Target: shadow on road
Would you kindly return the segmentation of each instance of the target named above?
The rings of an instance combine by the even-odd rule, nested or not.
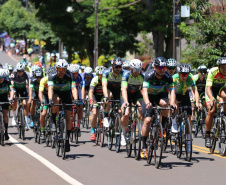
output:
[[[95,156],[91,154],[73,154],[69,155],[71,154],[66,154],[66,160],[73,160],[77,158],[85,158],[83,157],[88,158],[92,158]]]
[[[162,164],[161,162],[161,167],[158,169],[163,170],[168,170],[172,169],[176,167],[190,167],[194,164],[193,163],[185,162],[163,162]],[[143,166],[154,166],[154,164],[149,165],[147,164]]]
[[[192,157],[192,161],[194,161],[198,163],[203,160],[204,160],[207,161],[205,160],[210,161],[214,161],[216,160],[212,158],[202,157]]]

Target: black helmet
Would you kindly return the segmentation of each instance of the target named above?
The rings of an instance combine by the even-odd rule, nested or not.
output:
[[[157,57],[156,59],[155,57],[154,66],[163,66],[161,67],[167,66],[167,60],[163,57]]]
[[[111,61],[111,65],[115,66],[122,65],[123,64],[123,60],[122,62],[121,58],[115,58]]]
[[[39,77],[43,77],[43,73],[42,69],[36,69],[34,72],[34,74],[36,78]]]
[[[180,64],[177,68],[178,73],[190,73],[191,71],[191,66],[188,64]]]

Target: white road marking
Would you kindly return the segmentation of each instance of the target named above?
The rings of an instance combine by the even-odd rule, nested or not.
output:
[[[22,144],[11,136],[10,137],[9,141],[16,145],[16,146],[24,151],[36,159],[52,171],[60,177],[69,183],[73,185],[82,185],[82,183],[81,183],[64,172],[56,166],[38,154],[34,152]]]
[[[17,62],[20,62],[14,58],[15,57],[9,57],[12,59]]]

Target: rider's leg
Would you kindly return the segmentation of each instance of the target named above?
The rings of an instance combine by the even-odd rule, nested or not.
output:
[[[167,110],[165,110],[161,112],[162,118],[162,126],[164,129],[167,122],[167,118],[168,114],[169,111]],[[167,108],[168,106],[168,99],[160,99],[159,104],[160,107]]]
[[[59,111],[59,106],[53,106],[52,111],[52,115],[53,123],[56,124],[56,117]],[[59,96],[56,94],[53,95],[53,100],[54,104],[59,104]]]
[[[27,100],[25,99],[23,100],[24,112],[25,120],[27,129],[29,129],[28,122],[29,122],[28,119],[29,108],[28,107]]]

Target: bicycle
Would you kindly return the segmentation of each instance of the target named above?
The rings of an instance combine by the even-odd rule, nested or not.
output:
[[[33,103],[35,101],[37,102],[35,106],[35,119],[33,120],[34,122],[34,128],[33,130],[35,139],[35,143],[36,143],[40,144],[41,140],[40,137],[41,133],[40,120],[40,104],[39,99],[33,99]]]
[[[103,106],[104,102],[97,102],[96,104],[100,105],[99,106],[99,111],[97,121],[97,125],[95,133],[95,138],[96,138],[95,142],[97,146],[99,142],[100,144],[100,146],[103,147],[104,145],[104,129],[103,122],[104,114],[104,110]]]
[[[19,108],[18,106],[17,114],[17,118],[16,116],[17,122],[17,128],[20,140],[22,138],[24,141],[25,139],[25,120],[23,103],[22,101],[25,99],[28,99],[28,97],[17,97],[15,98],[14,99],[14,100],[18,100]]]
[[[206,129],[205,120],[207,115],[207,111],[205,107],[203,105],[202,108],[203,106],[202,110],[201,110],[196,107],[197,114],[196,117],[196,121],[194,123],[193,128],[194,126],[194,131],[193,133],[194,137],[197,137],[197,135],[200,131],[204,140],[205,139],[205,135]],[[203,98],[199,100],[200,104],[204,105],[203,104],[203,100],[204,102],[205,98]]]
[[[131,112],[129,118],[129,123],[127,128],[126,129],[125,139],[126,141],[126,147],[127,157],[130,157],[133,149],[134,152],[134,155],[136,160],[138,160],[140,158],[141,146],[141,126],[140,122],[138,118],[138,108],[142,106],[134,105],[129,105],[130,111]]]
[[[225,156],[226,154],[226,116],[224,114],[224,104],[226,104],[226,102],[217,102],[217,104],[220,104],[220,110],[216,110],[215,118],[214,119],[214,123],[212,127],[210,136],[211,136],[212,147],[210,148],[210,152],[213,154],[216,146],[216,142],[218,141],[218,145],[220,154],[221,156]]]
[[[90,107],[88,99],[84,99],[86,100],[83,100],[85,106],[83,108],[83,123],[82,121],[83,128],[86,127],[86,129],[89,129],[89,124],[90,120],[89,122],[90,111]]]
[[[149,134],[147,140],[147,155],[148,155],[147,159],[147,163],[150,164],[153,157],[154,154],[154,163],[156,168],[159,168],[161,163],[163,147],[163,129],[162,124],[160,120],[161,116],[161,111],[164,110],[171,110],[171,108],[159,107],[152,107],[152,109],[154,112],[153,116],[152,117],[152,124],[150,125]]]
[[[180,159],[183,151],[182,149],[184,145],[184,147],[186,155],[186,159],[190,162],[192,157],[192,134],[190,122],[187,115],[187,109],[191,109],[191,107],[189,106],[180,106],[179,108],[179,112],[177,118],[177,124],[179,132],[174,134],[172,132],[170,141],[171,151],[173,154],[177,154],[177,157]]]
[[[104,135],[106,136],[107,140],[108,149],[111,150],[113,145],[113,138],[115,138],[115,147],[117,154],[120,150],[121,132],[121,122],[120,117],[118,112],[120,107],[120,100],[110,100],[108,101],[112,103],[112,106],[109,113],[109,128],[104,128]]]
[[[63,160],[65,159],[66,155],[65,147],[66,145],[66,141],[68,136],[67,135],[67,126],[66,122],[65,115],[64,111],[66,106],[74,106],[74,104],[54,104],[54,106],[62,106],[62,110],[59,113],[57,123],[56,125],[57,133],[56,137],[54,138],[56,143],[56,155],[59,156],[61,150],[61,156]]]
[[[4,117],[2,111],[2,105],[5,104],[9,104],[9,102],[0,102],[0,143],[3,147],[4,145],[5,136],[5,132]]]

